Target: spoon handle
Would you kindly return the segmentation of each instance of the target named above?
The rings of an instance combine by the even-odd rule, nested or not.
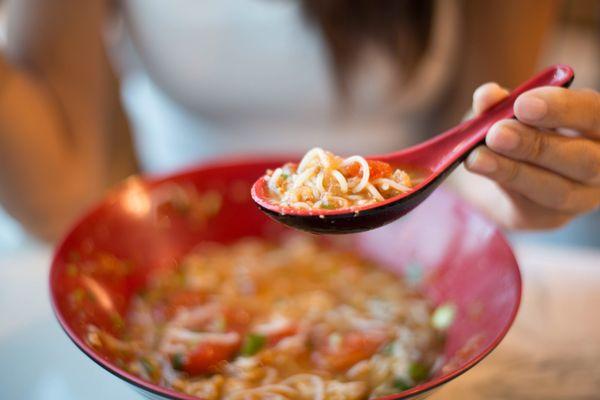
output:
[[[432,167],[436,169],[440,168],[444,169],[466,158],[470,151],[484,142],[488,131],[494,123],[503,119],[514,118],[514,104],[519,95],[534,88],[545,86],[559,86],[568,87],[574,79],[574,72],[569,66],[557,64],[544,70],[519,86],[510,93],[507,97],[478,116],[466,121],[454,128],[424,143],[435,148],[444,149],[445,156],[440,159],[438,164]]]

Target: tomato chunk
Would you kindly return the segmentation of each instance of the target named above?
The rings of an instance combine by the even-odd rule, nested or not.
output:
[[[207,342],[201,343],[191,352],[186,355],[182,361],[182,369],[191,375],[196,375],[208,373],[213,373],[217,372],[218,367],[223,361],[227,361],[231,359],[239,349],[240,344],[239,341],[236,343],[215,343]]]
[[[372,180],[384,177],[391,175],[393,171],[391,165],[387,163],[382,161],[372,160],[367,160],[370,170],[370,180]],[[362,176],[362,172],[360,168],[360,164],[355,162],[345,167],[344,171],[345,175],[351,177],[358,176]]]
[[[224,314],[226,323],[226,327],[228,331],[234,331],[241,334],[245,333],[252,319],[252,315],[250,311],[240,306],[236,307],[231,306],[224,309]]]
[[[293,324],[289,324],[276,331],[270,332],[266,335],[268,344],[271,346],[275,345],[284,338],[298,334],[298,329],[297,325]]]
[[[319,349],[315,355],[314,360],[319,367],[338,372],[344,371],[360,361],[371,357],[388,339],[388,335],[382,332],[374,331],[364,332],[366,331],[353,331],[344,335],[338,345],[333,346],[329,343]]]

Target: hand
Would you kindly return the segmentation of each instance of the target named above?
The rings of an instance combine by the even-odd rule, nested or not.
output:
[[[507,228],[542,229],[559,227],[581,214],[597,209],[600,205],[600,93],[590,90],[575,90],[553,87],[543,87],[526,92],[517,99],[514,108],[517,119],[500,121],[493,125],[486,138],[486,146],[481,146],[472,152],[465,163],[468,170],[493,180],[504,194],[504,199],[496,204],[488,204],[488,212]],[[509,93],[492,82],[478,88],[474,94],[473,108],[475,113],[479,113],[503,98]]]

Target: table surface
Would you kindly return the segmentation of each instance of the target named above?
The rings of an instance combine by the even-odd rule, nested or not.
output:
[[[559,399],[600,399],[600,273],[600,251],[580,249],[563,249],[535,246],[517,246],[516,252],[522,268],[524,280],[524,295],[521,310],[514,326],[500,346],[487,358],[466,374],[447,385],[432,396],[432,400]],[[50,254],[46,248],[35,248],[3,255],[0,259],[0,399],[23,400],[65,400],[136,399],[140,396],[89,360],[72,345],[55,321],[48,301],[47,276]]]

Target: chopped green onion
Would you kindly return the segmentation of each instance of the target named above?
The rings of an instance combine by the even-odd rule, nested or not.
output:
[[[422,364],[418,362],[414,362],[409,365],[409,371],[408,371],[411,378],[414,382],[420,382],[428,378],[429,372],[429,368],[423,364]]]
[[[445,330],[449,328],[452,324],[455,318],[456,314],[456,306],[451,303],[444,303],[436,308],[432,315],[431,320],[431,325],[435,328],[439,330]]]
[[[415,286],[419,285],[423,281],[424,275],[424,271],[422,266],[419,263],[413,262],[406,266],[404,273],[405,278],[408,284]]]
[[[393,352],[394,342],[390,342],[383,346],[380,352],[385,355],[389,356],[393,354]]]
[[[283,173],[279,176],[285,180],[287,180],[289,178],[289,174],[285,173]]]
[[[171,356],[171,363],[172,367],[176,370],[182,370],[184,366],[185,362],[185,357],[182,353],[177,353]]]
[[[240,352],[242,356],[251,356],[255,354],[262,349],[266,342],[266,338],[264,335],[253,333],[251,333],[246,336],[242,345],[241,352]]]
[[[156,371],[156,370],[155,366],[151,363],[151,361],[144,357],[140,358],[140,362],[143,368],[147,374],[151,377],[153,377]]]
[[[396,377],[392,382],[392,386],[396,389],[402,391],[410,389],[412,386],[404,379],[400,377]]]

